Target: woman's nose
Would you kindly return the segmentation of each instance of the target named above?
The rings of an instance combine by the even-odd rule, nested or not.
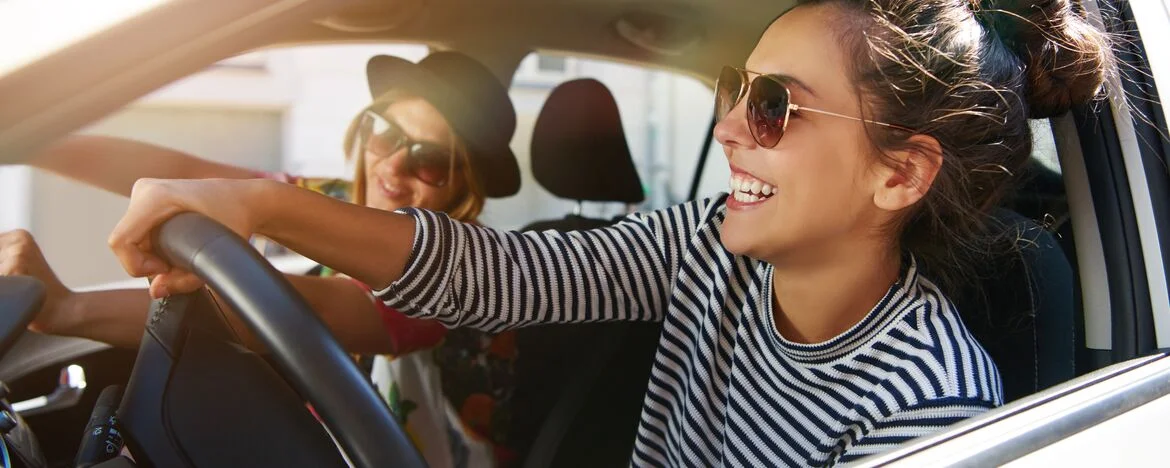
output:
[[[726,148],[739,149],[753,149],[756,145],[755,141],[751,134],[746,117],[746,106],[742,100],[715,125],[714,134],[717,140]]]
[[[406,166],[408,151],[406,148],[399,148],[389,155],[381,157],[374,167],[376,171],[390,175],[403,175],[407,173]]]

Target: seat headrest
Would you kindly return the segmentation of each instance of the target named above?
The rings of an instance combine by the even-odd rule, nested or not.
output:
[[[531,149],[531,161],[533,173],[538,183],[554,195],[563,198],[582,201],[637,203],[644,201],[644,192],[628,147],[617,105],[613,96],[605,85],[593,79],[579,79],[560,84],[549,96],[535,124]]]

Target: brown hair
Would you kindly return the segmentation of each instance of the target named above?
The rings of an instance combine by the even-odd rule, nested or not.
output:
[[[452,181],[457,174],[462,183],[463,192],[452,205],[443,210],[450,218],[463,222],[475,223],[482,212],[485,202],[485,193],[479,181],[469,152],[464,142],[448,126],[447,131],[452,135],[450,151],[456,161],[452,168]],[[354,174],[351,188],[350,201],[357,204],[365,205],[366,180],[365,167],[365,143],[357,141],[364,112],[368,110],[383,111],[393,103],[415,97],[403,92],[391,91],[380,96],[355,116],[348,127],[345,135],[344,148],[347,160],[354,165]]]
[[[798,0],[797,8],[820,5],[836,8],[838,19],[832,26],[853,59],[851,72],[866,118],[912,128],[937,140],[942,150],[942,165],[928,193],[895,227],[901,246],[913,253],[935,280],[948,289],[958,285],[976,255],[989,251],[998,240],[987,227],[990,212],[1012,187],[1031,155],[1033,139],[1027,119],[1054,117],[1097,96],[1114,64],[1109,37],[1073,10],[1070,0]],[[878,156],[914,145],[907,132],[871,125],[866,128]]]

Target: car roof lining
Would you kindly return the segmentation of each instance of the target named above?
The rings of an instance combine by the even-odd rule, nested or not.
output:
[[[367,15],[372,4],[423,3],[409,20],[383,33],[355,33],[338,31],[314,22],[289,31],[279,42],[331,42],[351,40],[396,41],[436,44],[487,56],[492,49],[554,50],[685,71],[698,75],[715,76],[722,65],[743,63],[759,35],[771,20],[796,2],[791,0],[658,0],[651,2],[632,2],[624,0],[497,0],[488,2],[465,0],[369,0],[336,13],[336,17]],[[650,14],[673,26],[694,26],[698,42],[676,55],[657,54],[638,47],[618,35],[613,26],[618,19],[641,13]]]

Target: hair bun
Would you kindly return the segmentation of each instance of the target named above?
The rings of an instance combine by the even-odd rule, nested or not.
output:
[[[981,20],[1012,48],[1024,63],[1027,80],[1026,98],[1030,107],[1029,118],[1047,118],[1062,114],[1076,105],[1089,102],[1100,92],[1113,59],[1108,36],[1072,9],[1070,0],[984,0],[984,4],[992,4],[977,13]]]

